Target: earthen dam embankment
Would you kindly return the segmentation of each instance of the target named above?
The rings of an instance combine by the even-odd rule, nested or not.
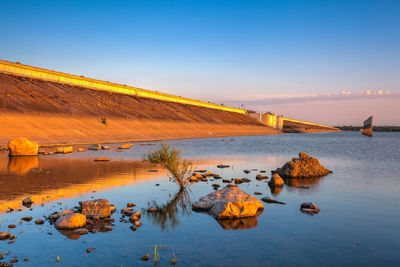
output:
[[[42,145],[80,143],[102,143],[175,139],[274,134],[282,133],[257,121],[245,114],[212,108],[148,98],[107,91],[89,89],[85,87],[10,74],[0,73],[0,144],[5,145],[10,139],[23,136],[37,142]]]

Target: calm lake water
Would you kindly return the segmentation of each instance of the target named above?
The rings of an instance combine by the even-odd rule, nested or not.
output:
[[[58,256],[60,266],[153,266],[153,258],[146,262],[139,260],[141,256],[154,251],[154,245],[162,246],[159,266],[169,266],[174,252],[180,266],[400,266],[400,152],[400,133],[375,133],[373,138],[368,138],[355,131],[337,133],[301,134],[167,141],[182,150],[184,157],[193,161],[196,169],[203,168],[227,178],[250,178],[253,182],[240,184],[239,188],[250,194],[258,191],[264,194],[254,196],[260,199],[266,195],[287,203],[282,205],[264,203],[265,209],[257,218],[242,222],[232,229],[227,225],[221,225],[209,214],[192,212],[190,203],[213,191],[211,184],[218,183],[222,185],[222,180],[194,183],[187,196],[179,195],[177,186],[169,181],[165,171],[149,172],[152,167],[140,162],[140,156],[147,151],[154,150],[155,146],[136,146],[124,152],[116,152],[117,145],[110,144],[111,150],[76,153],[65,155],[39,156],[38,160],[33,159],[19,162],[9,162],[6,154],[0,155],[0,207],[1,231],[8,231],[8,224],[14,223],[18,227],[9,231],[18,237],[13,244],[0,240],[0,253],[6,252],[3,259],[9,262],[14,256],[18,256],[20,266],[39,266],[54,265]],[[47,222],[43,225],[35,225],[33,221],[61,209],[76,207],[79,201],[93,198],[105,198],[117,206],[118,211],[129,202],[135,202],[137,211],[156,205],[164,208],[165,213],[146,213],[142,215],[143,226],[136,231],[130,230],[131,223],[119,222],[120,212],[114,213],[115,223],[112,232],[83,235],[76,241],[63,235]],[[265,181],[258,181],[254,178],[259,172],[243,173],[245,169],[267,170],[267,175],[303,151],[318,158],[323,165],[334,172],[320,179],[307,179],[291,181],[279,192],[272,192]],[[24,209],[10,213],[4,212],[7,207],[17,207],[25,196],[32,196],[35,202],[32,210]],[[299,211],[301,202],[314,201],[322,211],[318,215],[308,215]],[[94,163],[93,158],[103,156],[111,158],[110,162]],[[35,219],[30,222],[20,222],[22,216],[31,216]],[[227,164],[232,167],[218,170],[217,164]],[[89,254],[85,252],[90,246],[97,249]],[[309,185],[309,189],[295,188],[299,185]]]

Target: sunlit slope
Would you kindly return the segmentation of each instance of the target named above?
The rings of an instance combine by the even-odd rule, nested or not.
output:
[[[178,103],[97,90],[8,74],[0,73],[0,137],[0,144],[6,144],[10,138],[24,136],[43,144],[107,142],[113,142],[211,137],[249,135],[277,134],[280,132],[258,122],[244,114],[192,105]]]

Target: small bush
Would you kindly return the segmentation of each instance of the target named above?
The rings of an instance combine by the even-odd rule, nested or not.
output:
[[[157,151],[149,152],[143,156],[143,160],[147,161],[153,164],[159,164],[165,168],[169,171],[171,176],[170,179],[175,182],[179,185],[181,189],[185,188],[189,183],[185,176],[190,173],[191,173],[192,169],[192,164],[186,160],[181,160],[180,158],[181,152],[175,148],[170,148],[172,147],[163,143]]]
[[[102,124],[107,125],[107,120],[104,116],[104,118],[101,118],[100,121]]]

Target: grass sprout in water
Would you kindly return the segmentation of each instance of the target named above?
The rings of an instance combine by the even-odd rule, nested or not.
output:
[[[168,170],[170,174],[170,179],[179,185],[181,189],[185,189],[190,182],[184,177],[192,172],[192,163],[186,160],[182,160],[180,157],[182,152],[178,150],[174,147],[172,149],[170,145],[162,144],[158,150],[151,152],[149,152],[142,157],[144,161],[147,161],[153,164],[159,164]]]

